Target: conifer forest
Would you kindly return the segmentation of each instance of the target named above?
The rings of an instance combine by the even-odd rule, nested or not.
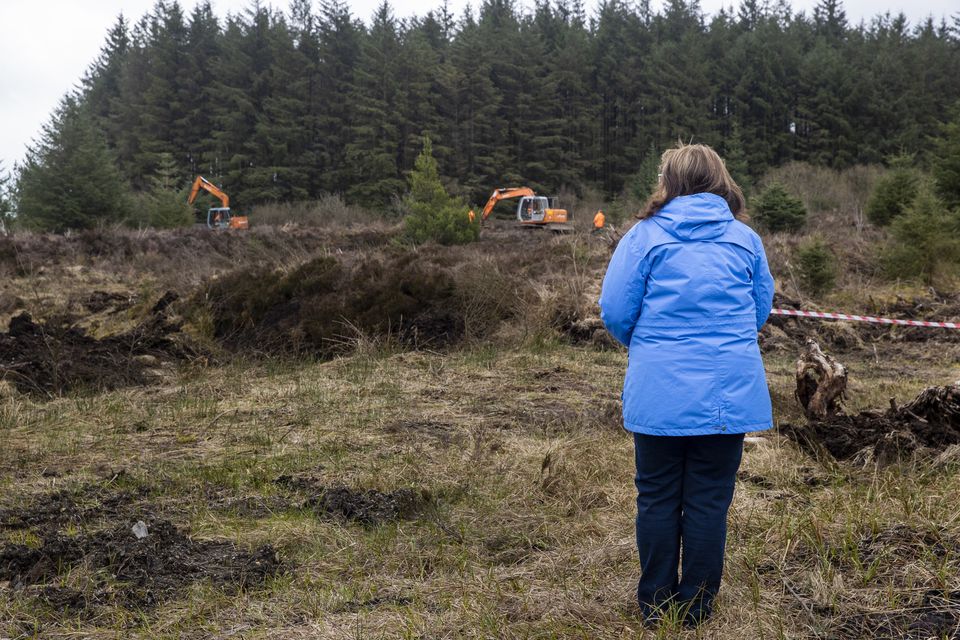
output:
[[[35,152],[64,144],[63,136],[81,137],[91,156],[111,163],[132,188],[143,191],[164,167],[186,177],[201,172],[231,193],[238,204],[314,199],[329,192],[366,207],[381,207],[400,195],[427,134],[449,190],[476,203],[495,185],[522,184],[547,191],[597,189],[611,197],[622,191],[644,163],[657,162],[662,151],[679,140],[709,143],[725,157],[734,174],[746,181],[793,159],[836,169],[878,163],[898,154],[924,154],[960,98],[960,37],[957,24],[933,20],[911,25],[903,15],[880,14],[859,24],[848,20],[840,0],[821,0],[811,13],[795,12],[786,1],[743,0],[737,7],[706,16],[695,1],[671,0],[655,12],[648,1],[605,0],[589,12],[579,0],[538,1],[528,10],[512,0],[487,0],[457,16],[444,5],[417,17],[398,18],[398,8],[385,1],[372,16],[354,16],[347,2],[295,0],[284,11],[256,1],[237,15],[216,15],[208,2],[187,11],[176,1],[160,0],[146,16],[119,16],[76,92],[62,102],[25,167],[44,162]]]

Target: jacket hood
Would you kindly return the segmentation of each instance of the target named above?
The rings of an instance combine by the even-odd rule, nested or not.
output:
[[[663,229],[678,239],[698,241],[713,239],[722,235],[734,217],[725,199],[711,192],[676,197],[670,201],[651,218]]]

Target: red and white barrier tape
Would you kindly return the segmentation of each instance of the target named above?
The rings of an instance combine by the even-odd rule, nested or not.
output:
[[[772,309],[771,314],[775,315],[807,317],[844,320],[883,324],[901,325],[955,329],[960,329],[960,323],[916,320],[899,319],[826,312],[806,311],[790,309]]]

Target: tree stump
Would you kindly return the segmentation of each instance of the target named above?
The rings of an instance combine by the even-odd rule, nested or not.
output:
[[[827,354],[823,353],[817,342],[812,339],[807,339],[804,350],[796,364],[796,387],[795,394],[808,420],[826,420],[842,414],[842,402],[844,398],[847,382],[847,368]]]

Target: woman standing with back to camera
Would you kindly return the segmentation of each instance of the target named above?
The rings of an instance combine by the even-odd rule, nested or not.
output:
[[[681,145],[662,154],[659,183],[636,223],[620,241],[605,274],[600,301],[603,322],[614,337],[628,347],[628,362],[622,397],[624,427],[634,435],[637,497],[636,538],[642,568],[636,596],[646,621],[655,622],[673,606],[687,625],[696,625],[708,618],[721,581],[727,518],[746,433],[772,427],[771,403],[756,335],[770,313],[774,286],[760,237],[736,217],[743,217],[744,197],[719,156],[705,145]]]

